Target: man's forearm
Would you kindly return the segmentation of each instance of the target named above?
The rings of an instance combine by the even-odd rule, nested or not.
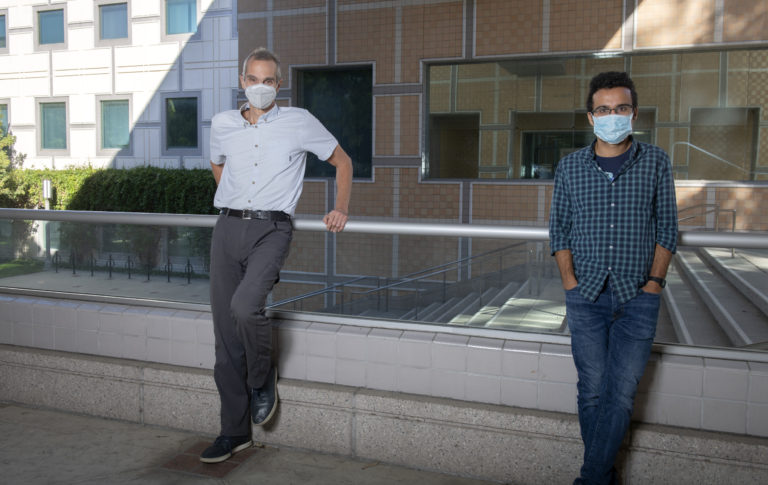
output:
[[[223,170],[224,164],[214,164],[213,162],[209,162],[211,163],[211,167],[214,178],[217,185],[218,186],[220,181]]]
[[[564,289],[569,290],[578,285],[574,270],[572,253],[570,249],[564,249],[556,252],[555,257],[561,277],[562,282]]]
[[[665,278],[672,257],[672,253],[667,249],[657,243],[655,247],[654,257],[650,271],[648,275],[660,278]]]

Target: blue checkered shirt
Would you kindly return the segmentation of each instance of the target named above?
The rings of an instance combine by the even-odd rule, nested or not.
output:
[[[676,249],[678,227],[675,191],[670,160],[661,148],[649,144],[633,141],[629,157],[612,181],[595,160],[594,144],[566,156],[558,164],[550,214],[549,231],[552,254],[562,249],[570,249],[573,255],[573,265],[580,293],[588,300],[595,301],[609,276],[620,303],[624,303],[637,295],[648,278],[657,243],[674,253]]]

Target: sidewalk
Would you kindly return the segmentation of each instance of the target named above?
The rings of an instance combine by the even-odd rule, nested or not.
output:
[[[258,445],[237,455],[222,464],[206,465],[198,461],[198,454],[212,441],[212,437],[164,428],[28,407],[0,402],[0,464],[2,468],[0,482],[10,484],[119,484],[128,483],[153,484],[185,484],[368,485],[408,484],[429,485],[480,485],[493,483],[410,469],[367,461],[290,449]]]

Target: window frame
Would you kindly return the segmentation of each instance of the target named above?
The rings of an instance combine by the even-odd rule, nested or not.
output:
[[[36,131],[36,144],[39,155],[69,155],[71,147],[70,131],[69,97],[47,97],[45,98],[36,98],[35,102],[36,108],[36,125],[38,128]],[[43,134],[42,105],[47,104],[52,104],[54,103],[64,103],[65,109],[65,142],[66,146],[64,149],[54,148],[43,148]]]
[[[42,51],[63,50],[67,49],[68,41],[68,31],[67,8],[67,3],[56,3],[55,4],[43,5],[34,7],[34,25],[33,29],[34,33],[34,43],[35,51]],[[63,31],[64,37],[63,42],[42,44],[40,42],[40,13],[47,11],[54,11],[57,10],[62,10],[63,14]]]
[[[5,16],[5,24],[4,28],[5,32],[4,31],[6,41],[4,47],[0,47],[0,55],[9,53],[9,45],[10,41],[9,36],[9,28],[8,9],[4,8],[0,10],[0,16]]]
[[[133,117],[133,101],[131,93],[123,95],[104,95],[96,96],[96,116],[97,122],[96,130],[97,156],[133,156],[133,145],[134,147],[131,125]],[[123,148],[102,148],[103,125],[102,112],[102,101],[128,101],[128,146]]]
[[[194,32],[187,32],[172,34],[167,33],[167,8],[168,2],[167,0],[163,0],[161,6],[161,39],[164,41],[187,40],[188,39],[199,40],[201,37],[199,26],[199,22],[202,18],[200,0],[193,0],[195,3],[196,27]]]
[[[202,125],[202,97],[200,92],[196,91],[180,92],[171,92],[163,93],[161,97],[161,156],[199,157],[203,155]],[[175,99],[177,98],[195,98],[197,105],[197,118],[196,122],[197,134],[197,147],[193,148],[167,148],[167,134],[168,136],[166,107],[168,99]]]
[[[121,45],[130,45],[132,41],[131,2],[124,0],[96,0],[94,3],[94,42],[96,47],[103,47]],[[126,4],[126,30],[127,36],[122,38],[104,39],[101,38],[101,6],[117,5],[118,4]]]
[[[0,106],[4,105],[5,106],[6,106],[7,117],[6,124],[8,128],[9,133],[10,132],[11,122],[10,124],[11,114],[11,107],[10,98],[0,98]]]

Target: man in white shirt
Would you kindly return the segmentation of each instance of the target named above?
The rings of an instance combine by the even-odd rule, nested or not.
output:
[[[210,280],[216,359],[214,374],[221,401],[221,432],[215,442],[201,454],[200,460],[207,463],[222,462],[235,453],[251,446],[251,424],[264,425],[272,418],[277,407],[277,371],[272,361],[272,326],[265,314],[266,297],[279,279],[279,272],[287,256],[292,236],[292,218],[302,190],[306,153],[310,151],[336,168],[337,193],[335,207],[322,219],[330,232],[341,232],[347,222],[352,180],[352,162],[331,133],[305,109],[276,106],[275,97],[281,85],[280,60],[272,53],[264,48],[253,50],[245,60],[240,80],[248,101],[241,109],[222,112],[213,117],[211,127],[211,167],[218,186],[213,204],[221,210],[212,238]]]

